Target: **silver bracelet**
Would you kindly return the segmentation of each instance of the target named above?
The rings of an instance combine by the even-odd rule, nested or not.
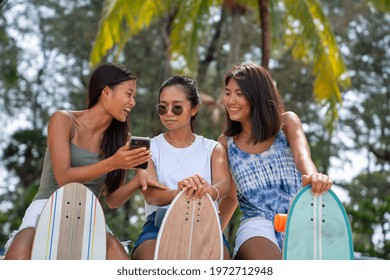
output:
[[[211,187],[215,189],[217,193],[217,197],[213,200],[217,200],[219,197],[219,193],[218,189],[214,186],[211,185]]]

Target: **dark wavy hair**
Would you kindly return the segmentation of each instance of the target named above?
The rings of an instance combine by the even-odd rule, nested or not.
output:
[[[89,80],[88,93],[89,100],[88,107],[89,108],[93,107],[98,101],[106,85],[112,89],[124,82],[130,80],[136,80],[136,75],[125,68],[125,66],[120,64],[107,63],[101,65],[95,69]],[[129,130],[127,122],[121,122],[115,119],[113,119],[110,125],[105,132],[103,138],[100,149],[100,157],[103,159],[110,157],[121,147],[127,142]],[[108,173],[105,182],[105,184],[109,193],[118,188],[123,182],[126,170],[118,169]]]
[[[282,121],[281,116],[284,111],[284,105],[280,95],[278,92],[270,75],[263,67],[253,63],[246,63],[236,66],[227,73],[225,77],[225,87],[231,79],[235,79],[240,89],[245,97],[248,101],[251,107],[251,116],[252,130],[249,141],[254,144],[264,141],[276,135],[282,126]],[[227,118],[226,128],[224,132],[224,136],[234,136],[239,134],[242,130],[241,122],[231,120],[228,114],[226,114]]]
[[[191,104],[191,108],[193,108],[199,104],[201,104],[201,100],[198,87],[196,81],[193,79],[187,76],[183,75],[174,75],[163,82],[161,86],[160,86],[158,103],[160,100],[160,95],[164,88],[174,86],[178,86],[182,88]],[[190,123],[192,132],[194,132],[194,127],[193,123],[196,119],[197,117],[197,113],[196,115],[191,117],[191,119]]]

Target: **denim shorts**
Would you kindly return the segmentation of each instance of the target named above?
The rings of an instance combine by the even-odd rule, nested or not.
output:
[[[160,227],[159,225],[155,225],[156,213],[157,212],[154,212],[148,216],[144,225],[142,231],[134,245],[133,251],[142,243],[147,240],[150,240],[157,239],[158,233]],[[223,243],[226,248],[228,249],[229,253],[231,253],[229,244],[226,239],[224,235],[222,235],[223,239]]]

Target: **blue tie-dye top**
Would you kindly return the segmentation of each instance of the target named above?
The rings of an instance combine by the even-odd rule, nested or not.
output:
[[[228,137],[228,154],[230,169],[237,188],[237,193],[243,220],[254,217],[263,217],[272,221],[277,213],[287,213],[290,203],[292,199],[302,186],[301,181],[301,175],[295,165],[292,153],[287,140],[281,129],[276,136],[272,146],[267,150],[258,154],[253,154],[242,151],[234,144],[233,137]],[[280,248],[282,248],[283,235],[277,232],[276,235]]]

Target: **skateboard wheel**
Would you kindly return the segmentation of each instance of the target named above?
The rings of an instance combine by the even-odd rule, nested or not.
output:
[[[277,232],[284,232],[286,227],[287,214],[276,214],[274,218],[274,227]]]

